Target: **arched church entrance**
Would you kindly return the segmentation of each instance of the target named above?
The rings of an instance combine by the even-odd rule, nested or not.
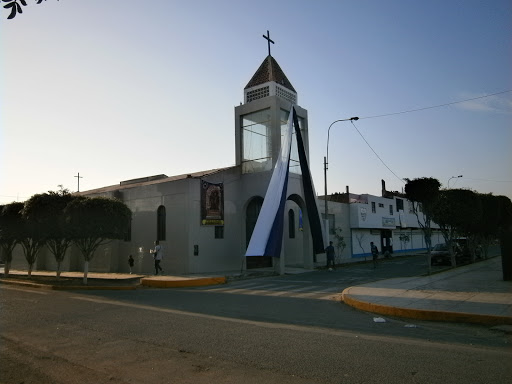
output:
[[[263,198],[258,196],[252,199],[247,206],[246,211],[246,250],[248,246],[255,227],[263,202]],[[272,267],[272,257],[260,256],[254,256],[250,257],[246,257],[246,269],[263,268]]]
[[[288,197],[285,208],[284,254],[286,267],[311,268],[312,264],[312,249],[310,249],[310,232],[307,211],[305,207],[305,203],[301,196],[293,194]]]
[[[286,202],[284,216],[283,251],[285,266],[291,267],[308,268],[313,268],[312,248],[311,236],[307,211],[305,207],[305,203],[301,196],[293,194],[288,197]],[[263,203],[263,198],[258,196],[251,199],[247,205],[246,210],[246,249],[248,246],[253,232]],[[252,256],[246,258],[246,269],[263,268],[273,267],[273,258],[269,256]]]

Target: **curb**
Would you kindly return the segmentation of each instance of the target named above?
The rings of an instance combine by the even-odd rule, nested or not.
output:
[[[177,278],[169,280],[169,278],[165,279],[160,278],[156,277],[149,277],[147,278],[142,278],[140,284],[147,287],[165,288],[180,287],[192,287],[213,285],[222,284],[226,284],[226,277],[216,277],[194,278],[189,278],[185,277]]]
[[[372,303],[360,300],[357,300],[350,296],[350,289],[355,287],[348,287],[342,293],[342,301],[346,304],[360,310],[384,315],[423,320],[447,322],[457,322],[490,325],[512,325],[512,317],[493,315],[474,314],[461,312],[427,310],[410,308],[396,307],[385,305]]]

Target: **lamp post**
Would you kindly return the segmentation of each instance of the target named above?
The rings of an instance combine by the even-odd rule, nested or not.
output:
[[[328,214],[327,191],[327,174],[328,164],[329,144],[330,130],[333,125],[338,122],[347,121],[355,121],[359,120],[359,117],[351,117],[351,118],[336,120],[331,123],[328,129],[328,133],[326,151],[326,155],[324,158],[324,207],[326,227],[326,234],[328,237]]]
[[[452,177],[448,179],[448,184],[447,182],[448,188],[449,190],[449,184],[451,179],[456,178],[462,178],[463,176],[464,175],[459,175],[457,176],[452,176]]]

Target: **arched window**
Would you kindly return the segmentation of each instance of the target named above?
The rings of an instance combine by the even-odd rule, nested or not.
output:
[[[291,209],[288,211],[288,215],[289,233],[289,238],[295,238],[295,214],[293,209]]]
[[[157,236],[156,240],[160,241],[165,240],[166,240],[166,212],[165,207],[162,205],[158,207],[157,212]]]

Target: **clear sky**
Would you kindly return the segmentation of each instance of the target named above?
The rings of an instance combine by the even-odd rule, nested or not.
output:
[[[267,43],[262,36],[268,29],[273,40],[272,53],[297,91],[299,105],[309,111],[310,164],[318,194],[323,194],[323,166],[329,125],[336,120],[359,115],[356,127],[385,164],[379,159],[350,122],[336,123],[330,130],[328,184],[330,192],[343,192],[348,184],[352,193],[381,195],[381,179],[385,179],[388,190],[403,190],[402,178],[435,177],[446,187],[451,176],[464,176],[450,180],[450,187],[469,188],[484,193],[512,196],[512,92],[443,107],[381,117],[372,117],[449,103],[512,90],[512,2],[508,0],[471,1],[347,0],[328,1],[282,0],[179,0],[136,1],[132,0],[49,0],[39,5],[30,0],[20,16],[7,21],[8,11],[1,9],[0,30],[1,53],[0,70],[0,204],[62,187],[77,191],[77,173],[81,173],[80,191],[116,184],[120,181],[158,174],[175,175],[234,165],[234,107],[243,101],[243,89],[267,55]]]

